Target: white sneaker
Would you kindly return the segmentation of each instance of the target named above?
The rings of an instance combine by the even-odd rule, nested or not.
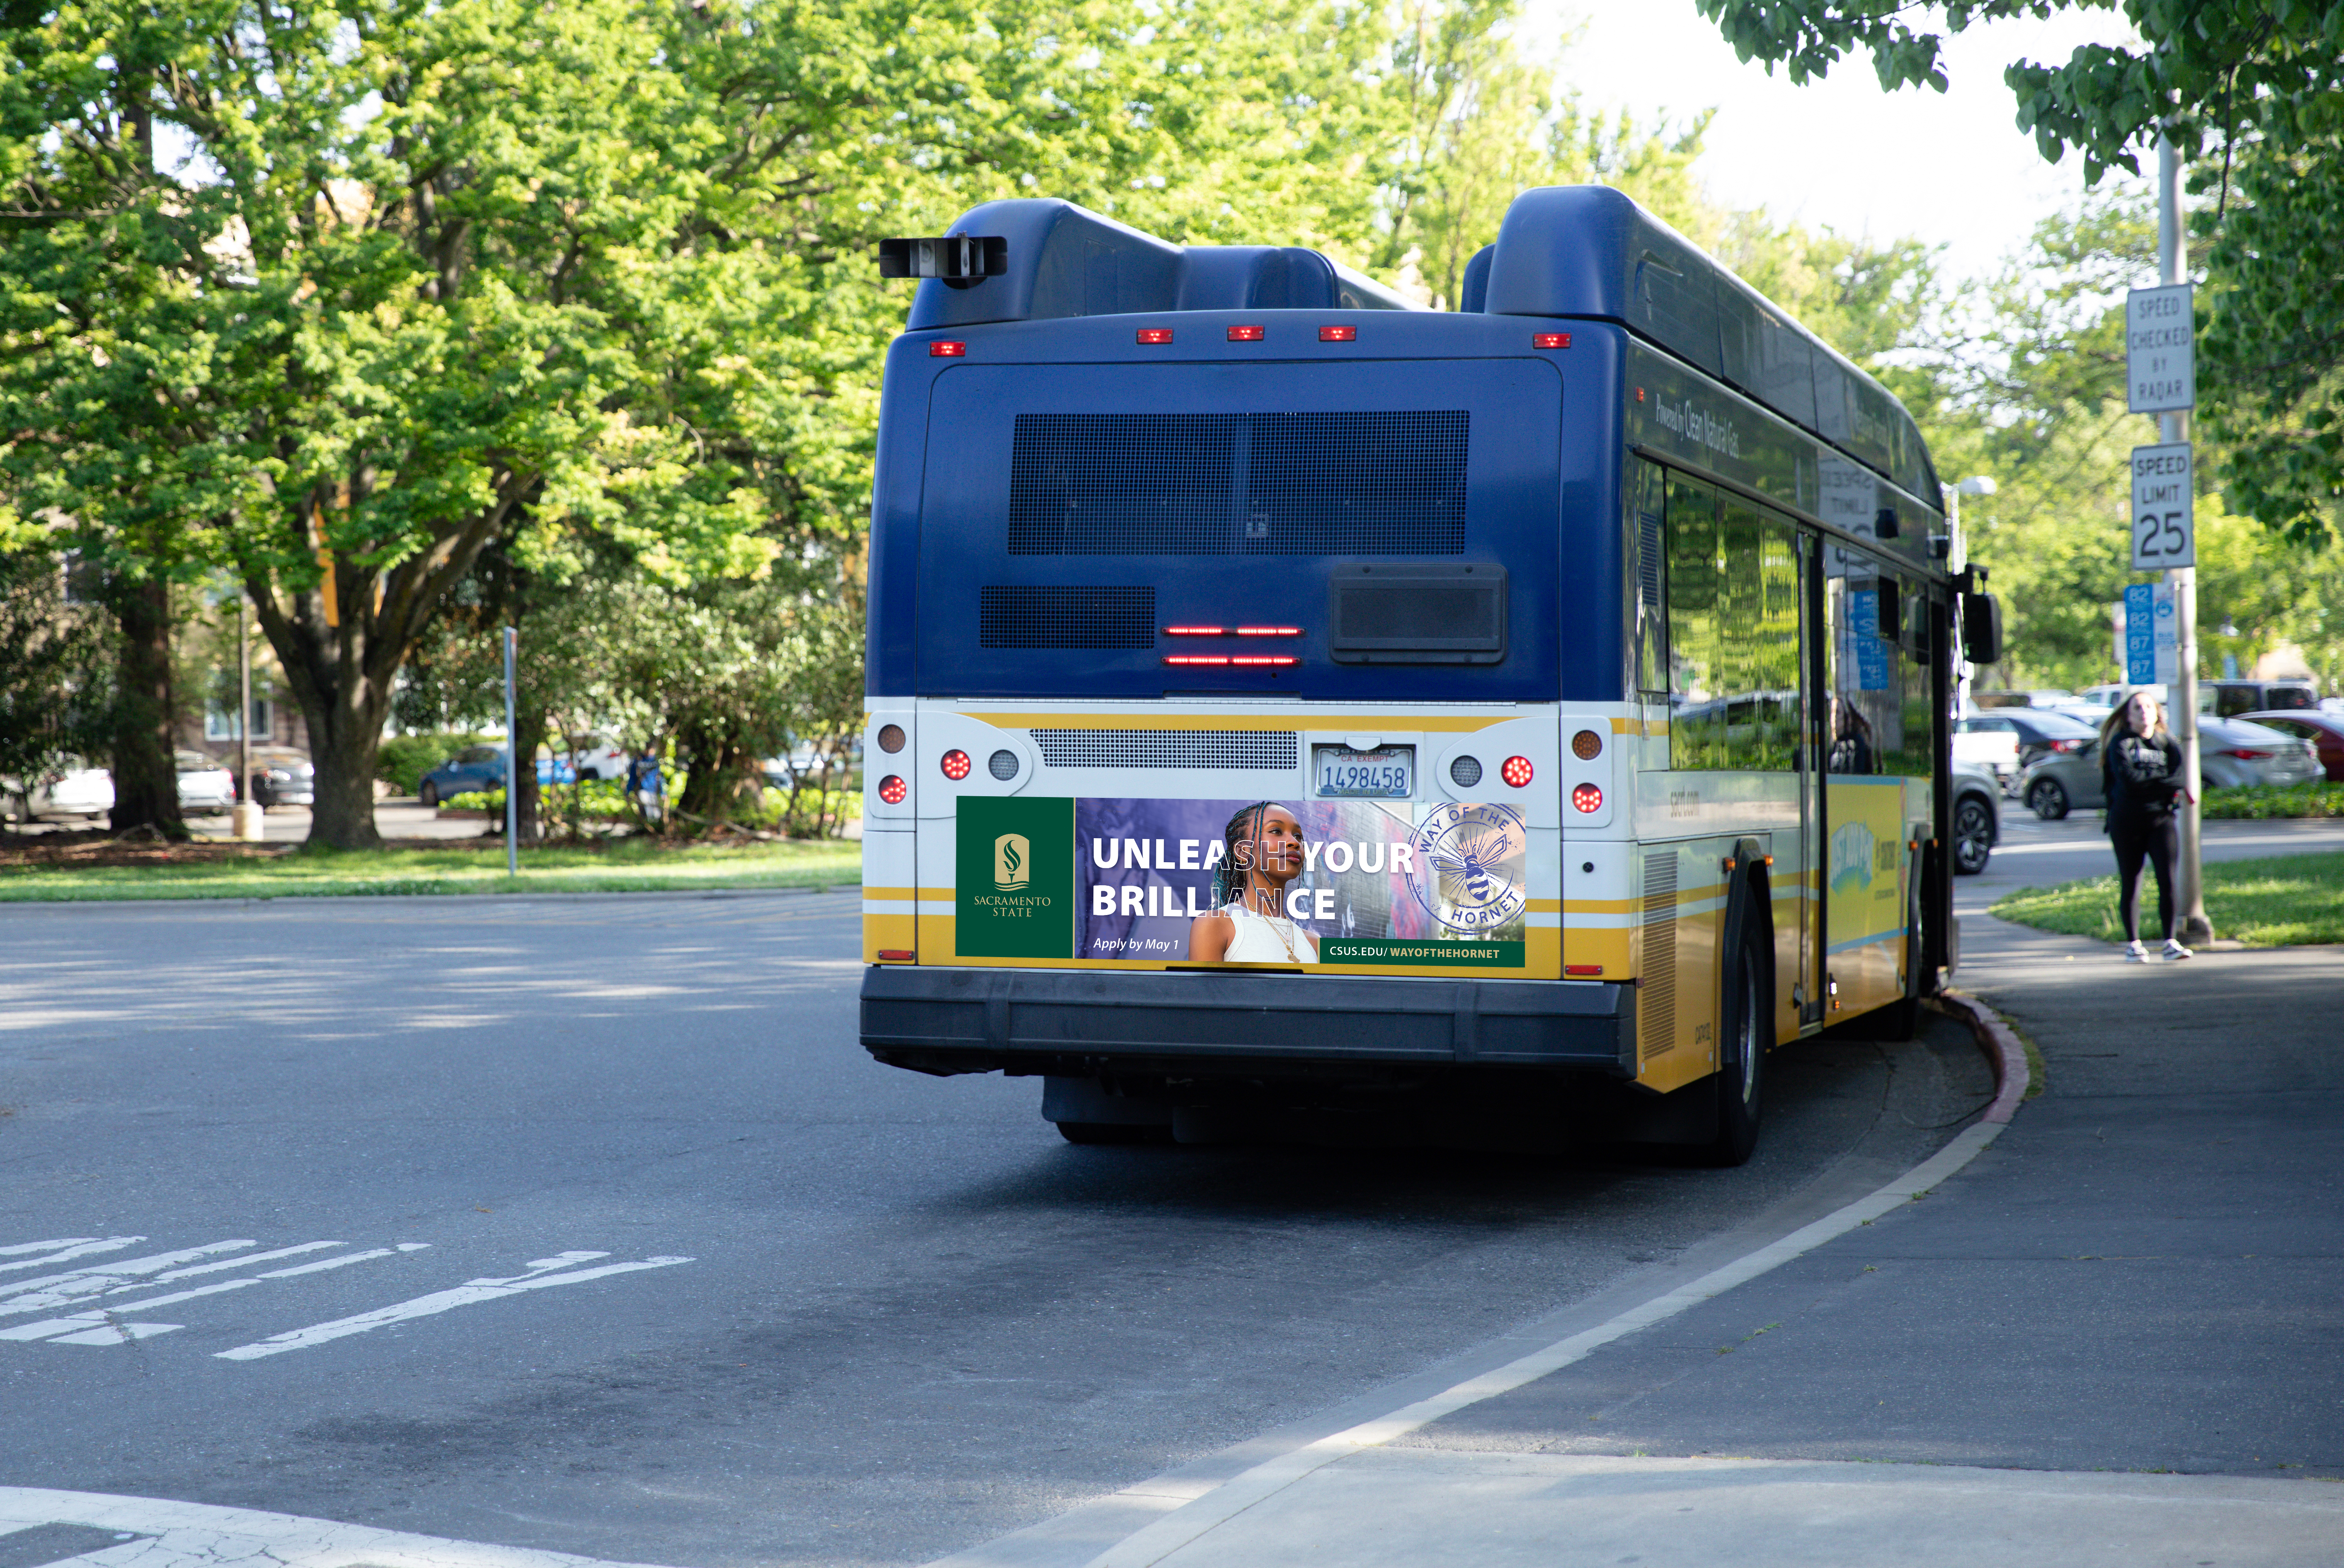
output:
[[[2137,939],[2128,943],[2124,953],[2125,961],[2131,963],[2145,963],[2147,957],[2147,951],[2142,942]]]
[[[2162,956],[2167,961],[2179,961],[2194,956],[2193,950],[2180,944],[2177,939],[2168,938],[2163,946]]]

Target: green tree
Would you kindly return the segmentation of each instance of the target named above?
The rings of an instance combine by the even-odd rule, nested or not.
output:
[[[2121,9],[2141,40],[2139,47],[2081,46],[2062,66],[2016,60],[2006,71],[2020,128],[2032,131],[2046,159],[2080,150],[2092,185],[2111,167],[2139,172],[2141,156],[2163,135],[2197,165],[2191,184],[2214,201],[2197,216],[2208,276],[2201,309],[2200,408],[2218,445],[2217,467],[2232,504],[2303,543],[2332,538],[2344,490],[2344,273],[2329,264],[2344,226],[2344,4],[2254,0],[2125,0]],[[1784,66],[1794,83],[1819,77],[1853,51],[1868,51],[1884,89],[1921,84],[1944,91],[1943,38],[1982,21],[2075,8],[2084,0],[1955,0],[1928,7],[1883,6],[1862,0],[1697,0],[1743,58]]]
[[[1096,2],[1003,14],[965,3],[836,0],[771,12],[735,1],[589,0],[549,10],[511,0],[352,0],[289,11],[245,0],[96,1],[11,11],[0,94],[0,171],[25,240],[0,252],[10,503],[20,519],[51,508],[96,527],[97,503],[136,507],[142,534],[116,528],[126,561],[224,561],[240,574],[307,720],[319,771],[314,839],[341,845],[372,841],[371,760],[401,663],[489,545],[560,578],[585,533],[616,541],[663,581],[750,577],[784,547],[846,579],[867,487],[877,363],[902,307],[874,278],[867,243],[991,197],[1046,189],[1183,236],[1365,242],[1375,191],[1372,72],[1384,35],[1374,12],[1302,0],[1187,0],[1142,14]],[[169,168],[154,162],[158,138],[187,153]]]
[[[19,812],[30,790],[58,771],[69,757],[102,754],[113,727],[111,680],[118,659],[102,614],[68,599],[64,561],[52,550],[26,547],[0,554],[0,789],[11,794]],[[7,801],[0,801],[0,815],[6,815]]]

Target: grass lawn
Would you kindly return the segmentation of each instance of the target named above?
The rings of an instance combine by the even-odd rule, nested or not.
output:
[[[2217,936],[2257,946],[2344,943],[2344,851],[2208,864],[2203,867],[2205,904]],[[2120,942],[2116,878],[2110,875],[2015,894],[1991,906],[1994,915],[2037,928]],[[2155,894],[2152,872],[2143,872],[2144,930],[2155,925]]]
[[[639,839],[611,840],[582,846],[551,845],[521,850],[520,875],[509,879],[502,842],[469,841],[347,852],[213,843],[182,845],[122,844],[110,840],[57,843],[63,835],[0,842],[0,902],[533,893],[629,892],[856,885],[861,879],[860,845],[850,841],[745,842],[672,845]]]

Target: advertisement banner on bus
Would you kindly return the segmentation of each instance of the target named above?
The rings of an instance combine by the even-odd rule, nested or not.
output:
[[[1069,958],[1096,962],[1315,965],[1519,971],[1525,966],[1528,836],[1521,814],[1509,806],[1346,800],[1232,800],[1023,797],[962,803],[957,823],[956,951],[964,957]]]

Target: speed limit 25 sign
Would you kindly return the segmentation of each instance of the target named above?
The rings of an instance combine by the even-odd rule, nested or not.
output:
[[[2194,492],[2191,444],[2181,442],[2135,447],[2132,452],[2131,566],[2136,572],[2195,566]]]

